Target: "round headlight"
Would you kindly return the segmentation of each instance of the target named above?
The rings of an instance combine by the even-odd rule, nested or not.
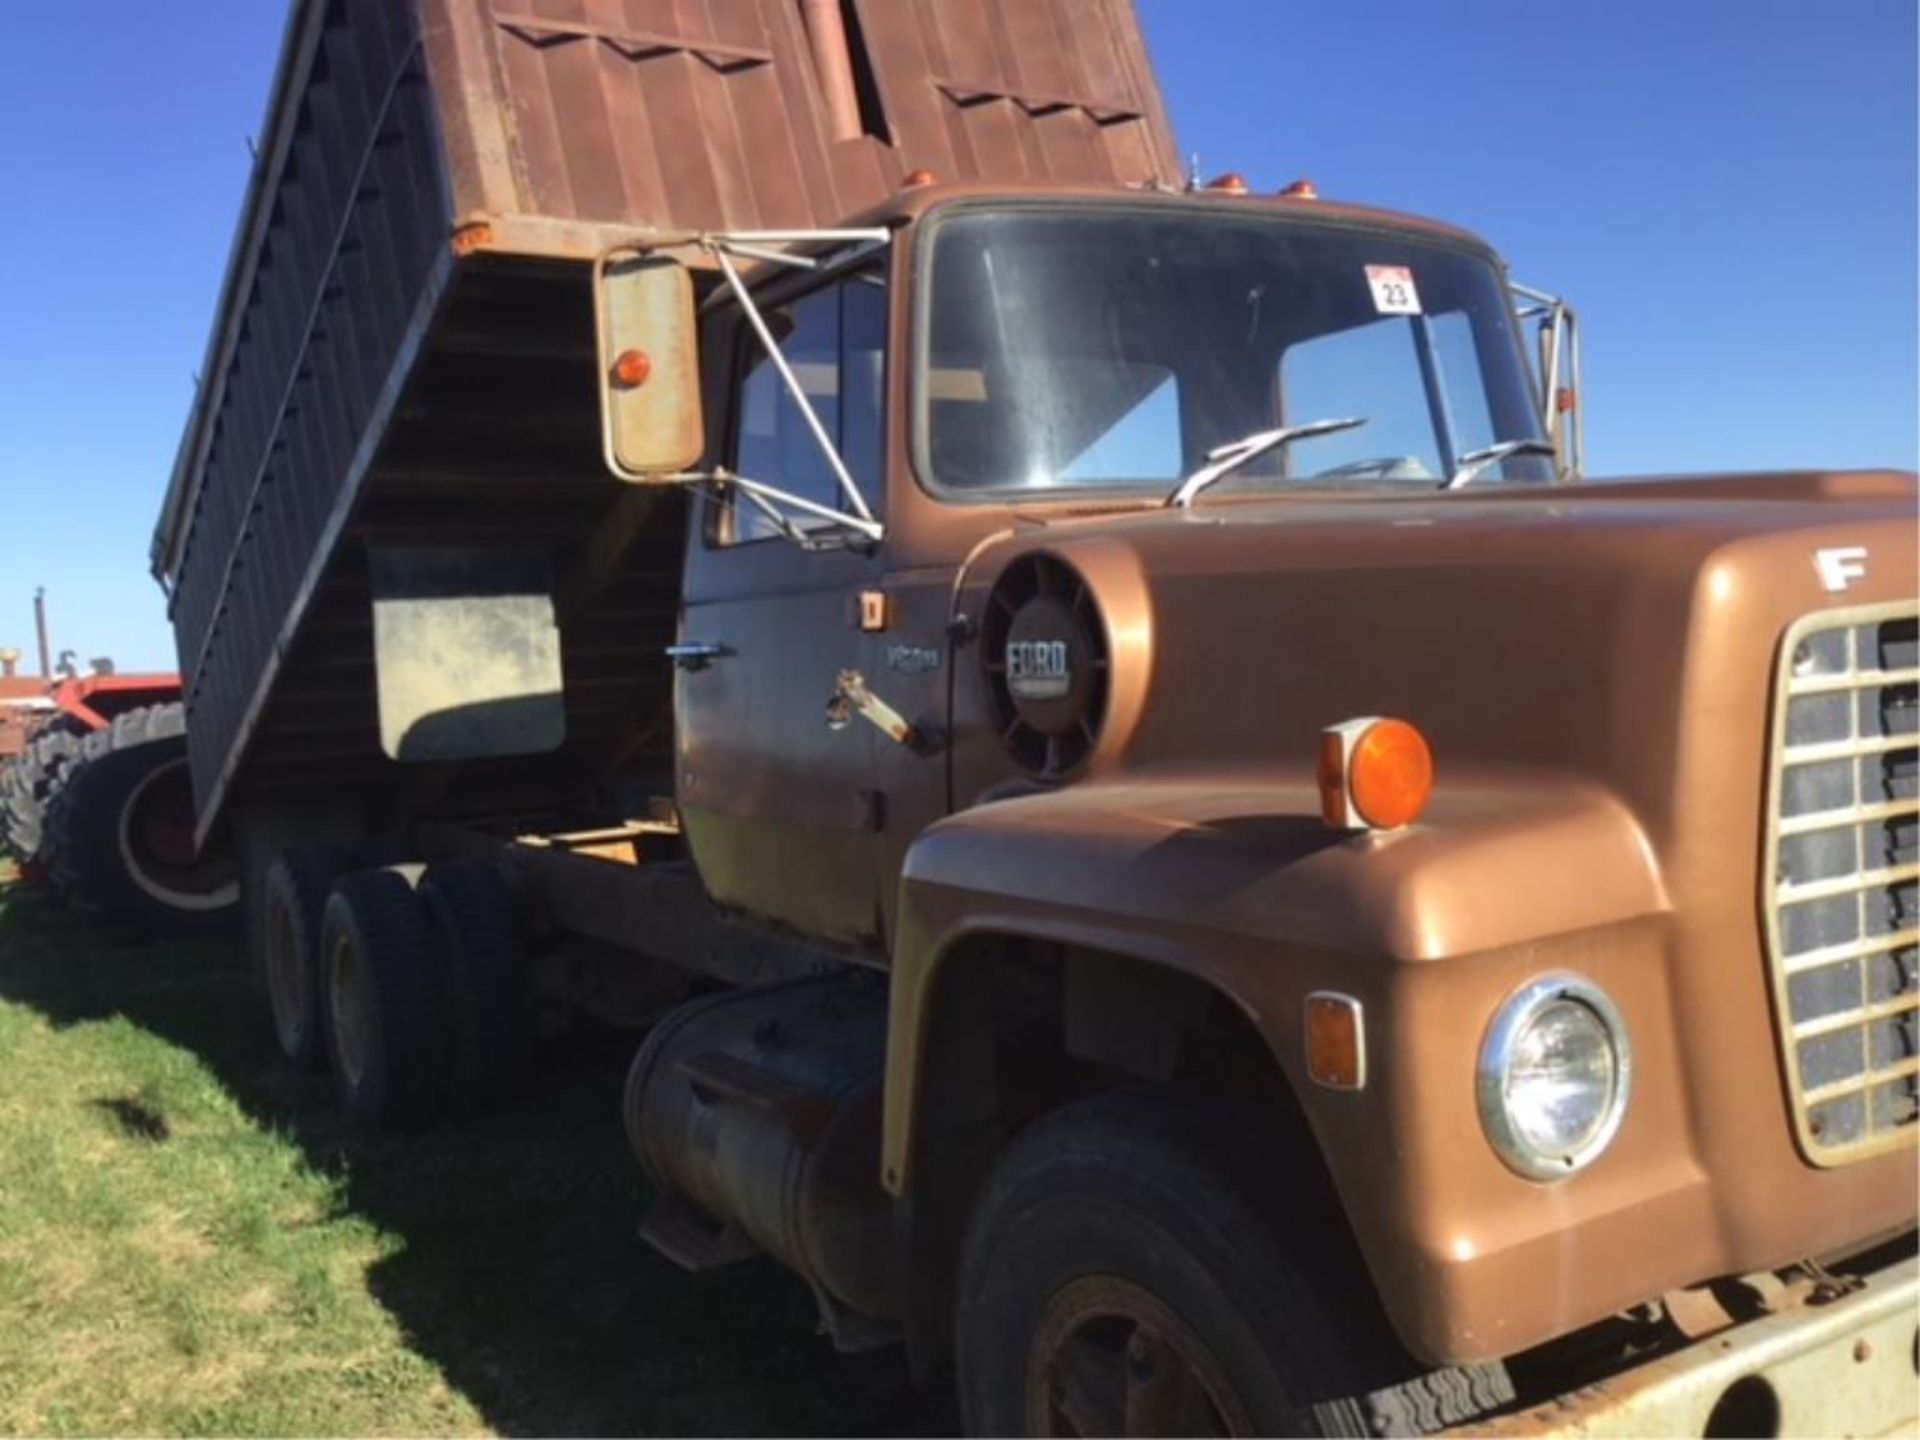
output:
[[[1580,976],[1559,973],[1531,982],[1509,999],[1495,1017],[1481,1049],[1477,1081],[1479,1112],[1493,1148],[1512,1169],[1532,1179],[1556,1179],[1574,1173],[1597,1157],[1611,1141],[1622,1118],[1630,1086],[1630,1053],[1620,1013],[1602,990]]]

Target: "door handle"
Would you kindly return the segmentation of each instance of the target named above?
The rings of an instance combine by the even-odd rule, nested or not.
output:
[[[703,669],[713,660],[725,657],[733,653],[727,646],[718,642],[704,641],[684,641],[665,646],[665,654],[681,669],[691,671]]]

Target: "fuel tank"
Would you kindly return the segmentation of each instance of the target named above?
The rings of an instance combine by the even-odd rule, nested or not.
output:
[[[886,1322],[899,1313],[890,1202],[879,1186],[878,1150],[886,995],[873,976],[814,977],[720,994],[679,1007],[653,1028],[635,1058],[625,1090],[624,1117],[629,1141],[655,1187],[656,1199],[641,1234],[671,1259],[697,1270],[765,1252],[805,1278],[821,1307],[823,1325],[842,1349],[856,1350],[893,1338]]]

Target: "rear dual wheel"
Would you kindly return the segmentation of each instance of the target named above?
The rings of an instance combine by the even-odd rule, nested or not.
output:
[[[531,1064],[533,1028],[530,1022],[526,954],[516,905],[500,876],[488,866],[474,861],[457,860],[429,866],[416,892],[431,922],[432,942],[448,1007],[447,1095],[457,1113],[475,1113],[512,1099],[524,1087]]]
[[[349,856],[334,847],[304,846],[282,852],[267,871],[259,921],[257,967],[269,1001],[276,1041],[284,1057],[299,1070],[323,1070],[327,1064],[320,986],[321,931],[324,911],[335,880],[350,867]]]
[[[265,972],[280,1049],[295,1065],[330,1068],[339,1098],[356,1121],[370,1129],[417,1129],[431,1122],[447,1104],[463,1114],[509,1099],[525,1083],[531,1036],[525,1001],[525,961],[514,906],[498,876],[485,866],[462,861],[428,868],[417,887],[399,870],[366,870],[344,875],[345,857],[333,851],[291,851],[269,870],[262,938]]]
[[[447,1050],[446,1001],[430,946],[431,933],[425,912],[407,879],[391,870],[369,870],[338,879],[324,907],[320,930],[318,987],[325,1018],[326,1049],[338,1097],[355,1121],[370,1129],[417,1129],[429,1122],[437,1111]]]

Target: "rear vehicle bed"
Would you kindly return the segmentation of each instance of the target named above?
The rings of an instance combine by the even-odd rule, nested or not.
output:
[[[680,505],[623,493],[599,464],[588,260],[640,229],[816,228],[885,197],[922,166],[949,178],[1173,182],[1179,166],[1130,4],[1081,0],[1073,22],[1012,0],[296,0],[206,362],[154,540],[153,565],[168,593],[189,710],[192,769],[204,835],[239,786],[369,786],[382,770],[365,545],[508,546],[549,557],[562,644],[567,740],[554,754],[468,767],[460,792],[472,804],[565,790],[615,766],[644,767],[664,758],[667,677],[656,658],[674,623]]]

